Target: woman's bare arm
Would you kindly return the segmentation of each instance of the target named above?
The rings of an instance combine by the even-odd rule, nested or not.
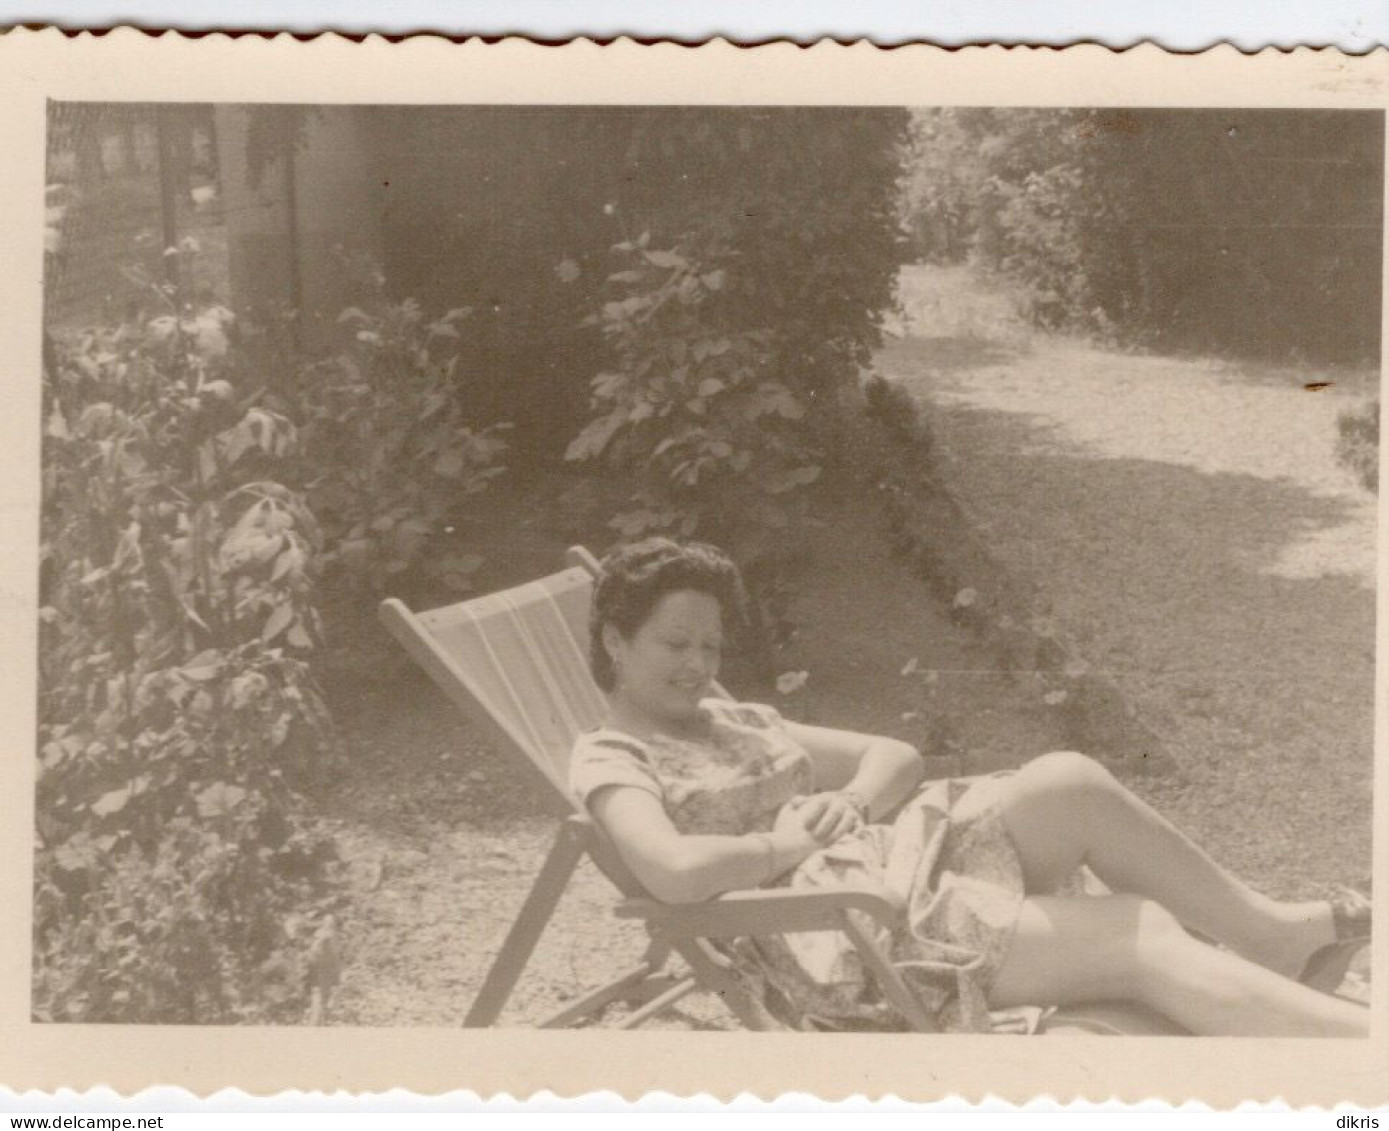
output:
[[[794,867],[820,846],[790,809],[783,812],[772,832],[737,836],[680,834],[656,797],[641,789],[615,785],[598,790],[589,800],[589,808],[637,879],[656,898],[667,903],[699,902],[727,891],[757,887]]]
[[[787,722],[787,732],[808,751],[814,767],[817,789],[850,792],[864,802],[869,820],[893,811],[924,778],[924,765],[918,752],[908,743],[888,737]]]

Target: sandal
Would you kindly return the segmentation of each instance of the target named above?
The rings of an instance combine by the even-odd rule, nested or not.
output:
[[[1372,906],[1367,896],[1348,889],[1330,899],[1333,915],[1335,941],[1316,950],[1308,959],[1298,979],[1303,984],[1324,993],[1333,994],[1339,989],[1356,955],[1369,944],[1372,925]]]

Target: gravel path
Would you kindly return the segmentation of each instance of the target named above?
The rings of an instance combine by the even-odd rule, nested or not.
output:
[[[1332,883],[1369,883],[1372,771],[1375,502],[1334,461],[1335,418],[1368,384],[1362,373],[1316,393],[1302,387],[1325,376],[1189,360],[1136,356],[1045,338],[1022,342],[1015,331],[994,341],[975,333],[945,337],[903,336],[880,355],[879,368],[927,403],[948,482],[1003,563],[1049,598],[1061,629],[1095,667],[1105,669],[1172,749],[1182,772],[1145,784],[1151,798],[1223,861],[1271,892],[1312,894]]]

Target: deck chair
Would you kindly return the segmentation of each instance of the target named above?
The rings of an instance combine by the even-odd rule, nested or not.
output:
[[[591,594],[599,563],[582,546],[568,550],[565,570],[532,582],[417,614],[395,599],[384,600],[379,611],[385,626],[457,706],[503,751],[516,751],[540,772],[563,816],[552,846],[465,1019],[465,1027],[490,1027],[502,1012],[579,862],[588,855],[618,891],[617,917],[641,921],[650,939],[640,963],[542,1020],[541,1028],[578,1025],[617,1001],[631,1007],[619,1027],[634,1028],[667,1010],[696,989],[714,993],[745,1027],[758,1030],[781,1027],[734,976],[717,940],[835,929],[846,934],[884,996],[914,1031],[935,1032],[935,1020],[917,1001],[859,916],[890,925],[900,910],[877,890],[844,887],[833,891],[761,890],[734,892],[699,904],[663,904],[645,892],[594,821],[577,807],[567,788],[567,758],[577,736],[600,722],[606,705],[589,673],[585,646]],[[1160,1031],[1127,1023],[1121,1007],[1075,1019],[1078,1032]],[[684,959],[689,973],[672,973],[670,960],[675,954]]]

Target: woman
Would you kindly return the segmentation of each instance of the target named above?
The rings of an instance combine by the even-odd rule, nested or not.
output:
[[[741,615],[743,593],[735,566],[714,547],[652,539],[610,554],[595,588],[590,660],[611,708],[604,726],[579,738],[571,764],[571,784],[643,886],[664,902],[700,901],[731,890],[770,885],[875,884],[905,909],[900,926],[882,941],[913,990],[947,1029],[985,1030],[992,1010],[1121,998],[1139,1001],[1198,1034],[1367,1035],[1369,1010],[1304,983],[1334,989],[1354,939],[1369,937],[1369,905],[1363,896],[1299,903],[1273,901],[1234,879],[1094,761],[1074,753],[1048,754],[1011,773],[922,784],[923,764],[913,748],[894,739],[791,723],[770,708],[711,699],[726,631]],[[735,968],[763,991],[758,997],[787,1024],[851,1023],[888,1017],[840,934],[821,932],[737,943]],[[1075,884],[1084,864],[1114,895],[1083,896]]]

